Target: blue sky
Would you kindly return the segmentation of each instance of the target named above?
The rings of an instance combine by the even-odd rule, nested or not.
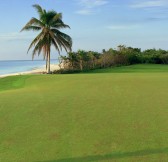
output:
[[[70,25],[71,29],[65,30],[63,31],[71,36],[73,40],[73,50],[75,51],[79,49],[100,51],[103,49],[115,48],[119,44],[136,47],[144,49],[149,48],[162,48],[168,50],[168,0],[22,0],[0,0],[0,17],[1,21],[0,30],[0,60],[31,59],[31,52],[27,55],[27,49],[31,41],[37,34],[36,32],[24,32],[20,33],[21,29],[31,17],[39,17],[32,6],[34,4],[39,4],[46,9],[52,9],[63,13],[63,20],[66,24]],[[57,52],[53,50],[52,53],[52,58],[57,58]],[[65,52],[61,53],[65,55]]]

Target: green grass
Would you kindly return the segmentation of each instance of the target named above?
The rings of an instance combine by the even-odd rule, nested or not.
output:
[[[26,78],[28,78],[28,76],[19,76],[21,77],[16,76],[12,76],[12,77],[5,78],[1,78],[0,83],[0,91],[7,90],[15,89],[19,88],[23,88],[25,83]]]
[[[138,73],[147,73],[151,72],[149,73],[164,72],[168,72],[168,67],[167,65],[151,64],[138,64],[136,65],[124,66],[116,67],[101,69],[89,71],[89,73],[135,73],[133,72]]]
[[[132,66],[96,71],[92,74],[52,75],[22,76],[9,77],[0,79],[0,162],[95,162],[129,162],[133,161],[150,162],[168,161],[168,92],[167,94],[168,86],[168,66],[156,65],[136,65]],[[104,71],[103,73],[97,73]]]

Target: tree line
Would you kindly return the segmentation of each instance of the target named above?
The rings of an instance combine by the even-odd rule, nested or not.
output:
[[[168,64],[168,51],[160,49],[148,49],[143,51],[139,48],[128,47],[123,45],[119,45],[116,49],[111,48],[108,50],[104,50],[103,48],[102,52],[89,51],[79,50],[76,52],[69,52],[68,51],[67,56],[61,56],[60,58],[60,62],[64,70],[61,69],[59,72],[66,72],[83,71],[101,68],[106,68],[116,66],[128,65],[137,64]]]

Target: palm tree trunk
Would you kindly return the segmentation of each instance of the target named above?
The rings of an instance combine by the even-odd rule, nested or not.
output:
[[[50,68],[50,52],[48,52],[47,57],[47,74],[50,74],[51,73]]]
[[[47,67],[48,57],[47,55],[46,62],[46,70],[47,72]]]

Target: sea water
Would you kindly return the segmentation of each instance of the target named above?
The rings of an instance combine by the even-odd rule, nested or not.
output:
[[[0,75],[9,74],[11,74],[21,72],[30,71],[34,69],[40,68],[46,65],[46,61],[40,60],[33,60],[35,61],[29,60],[16,60],[14,61],[0,61]],[[51,64],[58,64],[58,60],[51,60]]]

